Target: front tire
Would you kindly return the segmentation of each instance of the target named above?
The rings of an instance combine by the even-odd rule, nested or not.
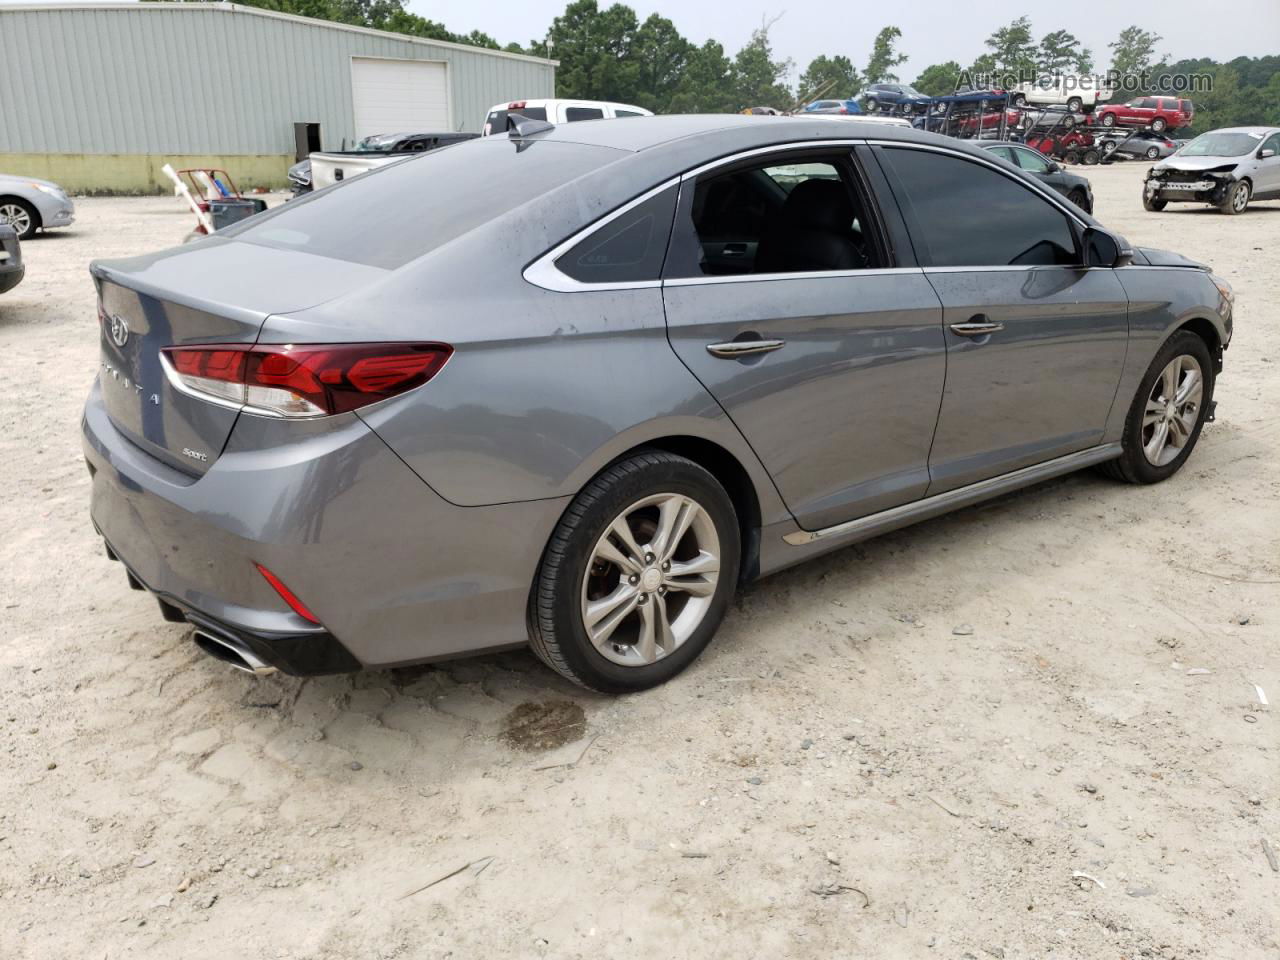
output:
[[[1111,128],[1115,127],[1117,122],[1115,114],[1111,113],[1104,113],[1101,118],[1101,125],[1108,128]]]
[[[1100,466],[1103,472],[1115,479],[1131,483],[1151,484],[1165,480],[1180,469],[1195,447],[1212,402],[1215,375],[1213,361],[1205,341],[1192,332],[1184,330],[1174,334],[1157,353],[1143,378],[1129,410],[1122,439],[1123,451],[1120,457]]]
[[[1100,162],[1101,156],[1099,152],[1096,148],[1088,148],[1084,154],[1082,160],[1085,165],[1096,165]]]
[[[30,239],[41,225],[41,220],[38,211],[28,202],[18,197],[11,197],[0,198],[0,224],[7,224],[13,226],[20,240]]]
[[[1147,195],[1144,190],[1143,201],[1144,209],[1149,212],[1162,212],[1167,206],[1167,201]]]
[[[1089,213],[1087,196],[1083,190],[1077,188],[1070,191],[1066,198],[1077,207]]]
[[[1238,181],[1229,188],[1219,207],[1220,212],[1229,215],[1237,215],[1246,211],[1250,198],[1250,184],[1246,181]]]
[[[711,473],[688,459],[660,450],[644,450],[613,464],[591,481],[566,510],[543,556],[528,608],[531,649],[543,662],[572,682],[607,694],[646,690],[672,678],[695,660],[716,633],[736,588],[741,550],[738,520],[730,497]]]

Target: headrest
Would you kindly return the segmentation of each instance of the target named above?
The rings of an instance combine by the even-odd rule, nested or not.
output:
[[[846,232],[850,229],[854,216],[854,210],[845,187],[839,180],[823,179],[810,179],[797,184],[790,193],[783,207],[783,218],[792,226],[814,228],[834,232]]]

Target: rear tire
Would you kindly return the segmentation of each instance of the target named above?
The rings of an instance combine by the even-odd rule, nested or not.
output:
[[[1155,147],[1151,147],[1146,152],[1146,158],[1153,161],[1159,159],[1160,155],[1160,150]]]
[[[1239,181],[1231,186],[1218,208],[1223,214],[1232,215],[1237,215],[1245,211],[1249,203],[1251,192],[1249,183],[1245,181]]]
[[[869,97],[865,102],[865,108],[867,112],[873,114],[878,111],[878,101],[873,97]]]
[[[575,683],[607,694],[645,690],[665,682],[686,668],[710,644],[736,588],[741,551],[738,521],[730,498],[712,474],[691,460],[663,451],[645,450],[612,464],[591,481],[566,510],[546,549],[530,596],[528,623],[532,651],[551,668]],[[668,543],[667,530],[677,530],[676,543]]]
[[[1111,478],[1130,483],[1152,484],[1167,479],[1180,469],[1195,447],[1212,402],[1215,375],[1212,357],[1204,340],[1194,333],[1184,330],[1174,334],[1156,354],[1144,376],[1129,409],[1122,439],[1123,453],[1115,460],[1099,465],[1099,470]],[[1171,410],[1177,414],[1171,418],[1165,415]]]
[[[1151,128],[1154,133],[1163,133],[1167,128],[1167,122],[1161,118],[1157,118],[1152,121]]]
[[[1074,150],[1069,150],[1063,155],[1064,162],[1074,165],[1079,163],[1081,159],[1080,154]]]
[[[1078,113],[1082,111],[1083,106],[1083,102],[1081,98],[1077,96],[1069,99],[1067,103],[1068,110],[1073,113]]]
[[[1096,148],[1089,148],[1084,154],[1082,160],[1085,165],[1096,165],[1100,162],[1101,156],[1099,152]]]

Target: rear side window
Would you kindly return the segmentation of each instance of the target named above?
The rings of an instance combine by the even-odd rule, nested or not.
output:
[[[615,118],[634,117],[644,116],[641,113],[634,111],[618,109],[615,112]]]
[[[573,107],[567,107],[565,112],[566,118],[566,122],[571,122],[604,118],[604,114],[603,110],[599,108]]]
[[[878,152],[894,182],[894,191],[906,215],[917,255],[928,265],[943,267],[1078,264],[1074,237],[1065,214],[1033,190],[987,166],[957,156],[915,149],[883,148]]]
[[[219,234],[277,249],[291,250],[393,270],[538,197],[617,158],[616,149],[556,142],[514,143],[504,138],[472,141],[412,155],[247,220],[244,226],[223,229]]]
[[[1049,173],[1048,163],[1040,153],[1027,149],[1011,148],[1017,164],[1023,169],[1033,173]]]
[[[675,209],[678,187],[672,186],[602,225],[555,260],[557,270],[582,283],[620,283],[659,280]]]

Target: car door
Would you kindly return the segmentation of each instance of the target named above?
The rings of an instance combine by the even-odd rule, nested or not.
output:
[[[1265,139],[1256,152],[1257,161],[1254,176],[1253,196],[1260,199],[1280,196],[1280,133],[1276,133]],[[1264,151],[1271,151],[1271,156],[1263,156]]]
[[[871,186],[846,143],[728,158],[684,177],[662,283],[670,342],[678,356],[722,405],[771,474],[786,504],[803,528],[816,529],[918,499],[928,487],[928,456],[946,369],[940,300],[913,259],[899,220],[895,226],[905,248],[898,254],[875,203]],[[883,177],[877,169],[868,172],[886,193]]]
[[[1082,268],[1076,216],[997,163],[945,149],[887,145],[876,148],[910,230],[915,253],[942,302],[947,352],[946,384],[929,462],[932,495],[1099,444],[1119,381],[1128,339],[1126,295],[1113,270]]]
[[[1141,98],[1135,101],[1128,113],[1130,124],[1145,126],[1150,125],[1157,114],[1157,108],[1158,102],[1157,98]]]

